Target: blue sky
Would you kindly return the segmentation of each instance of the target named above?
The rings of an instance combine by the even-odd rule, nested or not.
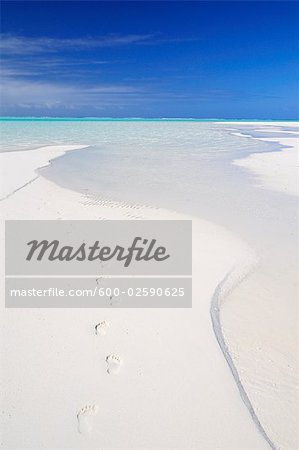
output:
[[[48,1],[2,2],[1,15],[1,115],[18,116],[48,116],[149,117],[166,117],[291,119],[298,118],[298,81],[299,77],[298,56],[299,7],[297,2],[277,1],[243,2],[209,1],[154,2]]]

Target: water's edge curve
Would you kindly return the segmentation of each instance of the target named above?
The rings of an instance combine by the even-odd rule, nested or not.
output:
[[[227,362],[238,388],[240,395],[252,418],[259,431],[268,443],[272,450],[279,450],[267,434],[259,419],[240,379],[239,374],[231,356],[223,334],[220,318],[220,310],[221,304],[230,292],[242,282],[254,269],[257,265],[258,261],[256,256],[252,253],[246,260],[242,260],[239,264],[234,265],[232,268],[218,285],[215,290],[211,300],[210,312],[213,329],[220,348]]]

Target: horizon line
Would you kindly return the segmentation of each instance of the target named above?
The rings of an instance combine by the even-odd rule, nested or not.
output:
[[[19,120],[66,120],[70,121],[74,120],[107,121],[123,121],[127,120],[136,121],[201,121],[265,121],[299,121],[299,118],[234,118],[211,118],[189,117],[138,117],[134,116],[130,117],[120,117],[98,116],[0,116],[0,121]]]

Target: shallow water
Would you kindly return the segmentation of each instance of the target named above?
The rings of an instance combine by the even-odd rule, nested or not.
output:
[[[89,148],[68,153],[64,156],[52,161],[51,165],[39,170],[40,174],[64,187],[117,200],[147,204],[192,214],[212,221],[224,226],[245,240],[265,258],[267,255],[282,254],[289,260],[294,252],[297,237],[296,222],[298,215],[297,200],[292,196],[255,187],[256,177],[245,169],[231,164],[234,159],[243,158],[254,152],[282,151],[280,145],[237,136],[231,133],[239,132],[256,137],[264,137],[265,132],[255,132],[261,125],[220,124],[216,122],[114,121],[78,121],[74,122],[56,121],[13,121],[0,123],[2,150],[6,151],[58,144],[87,144]],[[273,132],[268,137],[275,137]]]
[[[108,197],[117,200],[148,204],[193,214],[216,222],[235,232],[253,246],[263,246],[279,238],[284,247],[297,211],[295,198],[282,194],[260,189],[254,186],[256,178],[245,169],[233,165],[232,160],[239,158],[243,158],[252,153],[280,150],[279,145],[231,135],[233,128],[217,124],[198,123],[194,124],[178,123],[125,123],[99,124],[80,124],[79,128],[64,130],[67,135],[65,143],[78,143],[92,145],[89,148],[69,153],[53,161],[51,166],[41,169],[40,174],[63,186],[86,193]],[[255,129],[249,125],[246,130],[247,135]]]

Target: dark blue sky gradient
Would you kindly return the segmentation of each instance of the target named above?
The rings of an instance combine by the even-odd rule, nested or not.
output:
[[[35,2],[3,2],[1,18],[2,44],[2,115],[25,116],[169,117],[291,119],[298,118],[298,50],[299,10],[297,2],[157,2],[113,2],[87,1]]]

